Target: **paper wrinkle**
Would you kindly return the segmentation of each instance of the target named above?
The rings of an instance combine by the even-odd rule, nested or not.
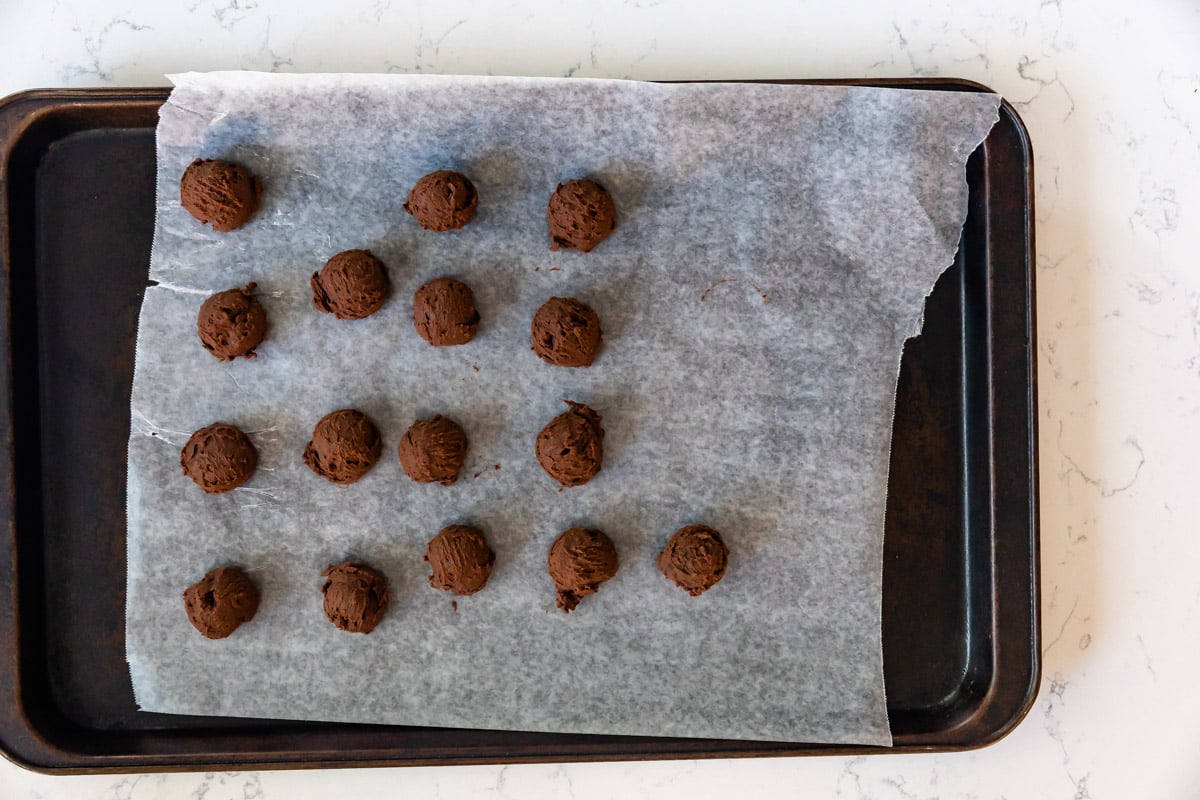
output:
[[[896,377],[901,348],[938,275],[952,263],[966,210],[965,160],[996,120],[998,97],[971,93],[743,84],[648,84],[629,81],[414,76],[191,74],[171,76],[176,88],[160,114],[155,242],[139,327],[130,442],[127,653],[138,704],[157,712],[507,729],[889,745],[880,641],[882,527]],[[233,234],[214,233],[179,208],[178,177],[196,156],[240,160],[263,178],[266,188],[258,217]],[[385,437],[382,461],[356,485],[334,487],[311,474],[299,457],[317,419],[341,407],[357,407],[375,420]],[[563,408],[562,398],[587,403],[605,417],[605,469],[585,487],[560,491],[533,458],[536,433]],[[347,323],[313,310],[307,279],[335,252],[369,247],[388,266],[393,295],[374,317]],[[603,529],[619,548],[621,571],[568,617],[556,611],[545,551],[560,531],[577,524]],[[179,472],[178,447],[192,431],[219,419],[251,432],[261,466],[247,485],[226,495],[205,495]],[[220,364],[195,339],[199,296],[254,281],[271,328],[255,359]],[[203,640],[188,624],[179,594],[207,570],[226,563],[252,570],[263,596],[258,616],[224,641]],[[601,315],[605,346],[591,369],[550,368],[529,351],[529,319],[551,295],[580,297]],[[550,252],[544,206],[557,181],[592,176],[613,193],[618,229],[592,253]],[[389,576],[393,606],[369,637],[337,631],[321,613],[320,570],[345,560],[363,560]],[[478,525],[497,554],[487,588],[459,602],[427,586],[424,544],[450,522]],[[458,420],[470,438],[468,460],[455,486],[411,484],[400,469],[395,448],[410,422],[437,412]],[[658,574],[654,558],[674,529],[694,521],[719,529],[732,550],[726,578],[708,593],[691,599]],[[476,340],[463,347],[431,349],[411,327],[411,296],[419,285],[442,275],[470,284],[483,319]],[[462,170],[480,189],[479,213],[464,230],[440,235],[422,231],[400,208],[419,176],[440,168]]]

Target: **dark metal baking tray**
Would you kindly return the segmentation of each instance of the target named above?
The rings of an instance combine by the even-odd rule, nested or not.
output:
[[[969,211],[956,264],[939,281],[926,307],[924,334],[906,346],[899,381],[885,535],[883,646],[893,748],[420,728],[176,716],[139,712],[134,703],[124,652],[126,446],[136,324],[146,284],[154,216],[155,126],[166,89],[36,90],[0,100],[0,326],[6,362],[0,377],[0,518],[0,751],[22,766],[49,772],[76,772],[713,757],[954,750],[978,747],[1001,738],[1026,714],[1039,686],[1038,544],[1031,147],[1014,109],[1004,103],[998,123],[968,164]],[[868,82],[903,88],[982,92],[984,87],[954,80]]]

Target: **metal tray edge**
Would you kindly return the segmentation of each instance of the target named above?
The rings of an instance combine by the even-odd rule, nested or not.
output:
[[[537,755],[487,753],[469,757],[283,761],[201,761],[190,764],[158,763],[156,757],[135,762],[132,756],[96,756],[104,764],[64,767],[30,761],[12,751],[5,740],[0,740],[0,755],[20,767],[44,774],[79,774],[198,771],[223,767],[242,769],[297,769],[351,767],[460,765],[491,763],[536,763],[667,760],[702,758],[741,758],[810,755],[898,754],[924,752],[960,752],[989,746],[1009,735],[1032,708],[1040,687],[1040,582],[1036,383],[1036,306],[1030,302],[1026,324],[1028,358],[1024,368],[1030,379],[1026,398],[1030,468],[1029,568],[1030,574],[1029,612],[1032,629],[1028,687],[1018,706],[1003,710],[1005,717],[989,735],[969,743],[902,744],[889,748],[858,746],[800,745],[787,749],[725,751],[720,749],[646,754],[572,753]],[[0,99],[0,204],[0,223],[8,219],[7,164],[12,147],[31,126],[53,109],[72,104],[106,104],[146,107],[161,105],[170,93],[169,87],[108,87],[77,89],[30,89]],[[0,579],[6,579],[9,607],[0,614],[0,631],[9,626],[16,633],[16,543],[12,449],[13,419],[11,413],[11,352],[9,346],[9,271],[12,265],[7,224],[0,225],[0,288],[5,296],[0,318],[0,343],[7,359],[0,383],[0,394],[7,402],[3,439],[0,443],[0,517],[4,521],[5,544],[0,550]],[[935,78],[738,80],[744,82],[867,86],[953,91],[994,92],[990,87],[964,78]],[[1001,120],[1007,113],[1019,134],[1026,166],[1024,239],[1026,291],[1030,300],[1034,299],[1033,153],[1027,128],[1011,104],[1001,100]],[[41,756],[75,759],[81,755],[58,747],[26,728]],[[979,707],[994,703],[994,692],[989,692]]]

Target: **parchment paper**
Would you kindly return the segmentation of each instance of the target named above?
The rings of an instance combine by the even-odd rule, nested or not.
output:
[[[966,210],[965,160],[996,120],[998,97],[980,94],[776,85],[657,85],[623,81],[394,76],[218,73],[178,75],[158,127],[157,221],[148,291],[141,312],[129,447],[127,653],[138,705],[159,712],[531,730],[889,744],[880,641],[882,535],[892,414],[901,344],[918,330],[924,298],[955,253]],[[178,177],[194,156],[240,160],[262,177],[267,188],[258,218],[232,235],[212,232],[179,208]],[[315,477],[300,460],[313,425],[325,412],[357,406],[384,431],[384,459],[360,483],[342,488]],[[535,433],[564,407],[561,398],[589,403],[604,416],[604,470],[587,486],[561,491],[534,461]],[[349,323],[313,311],[308,277],[340,249],[370,247],[389,267],[394,294],[375,317]],[[544,554],[557,533],[574,523],[601,528],[618,544],[621,572],[569,617],[556,610]],[[199,347],[194,319],[205,294],[257,280],[272,326],[257,359],[223,365]],[[261,465],[245,489],[208,497],[180,473],[177,452],[191,431],[219,419],[253,433]],[[549,251],[544,206],[557,181],[591,175],[612,191],[620,227],[591,254]],[[259,581],[263,599],[257,617],[226,640],[206,641],[189,626],[179,594],[208,568],[240,563]],[[550,368],[529,350],[529,319],[551,295],[578,296],[599,311],[605,347],[590,370]],[[498,558],[487,589],[457,603],[425,583],[424,544],[445,524],[464,521],[484,528]],[[320,571],[345,559],[367,561],[389,576],[393,605],[370,636],[341,633],[323,617]],[[457,418],[471,437],[468,462],[459,484],[421,486],[404,477],[394,450],[409,423],[437,412]],[[695,520],[722,530],[732,550],[728,577],[702,597],[690,598],[655,571],[655,556],[673,530]],[[446,274],[469,283],[483,318],[477,339],[465,347],[432,349],[412,330],[410,297],[419,284]],[[441,167],[464,171],[479,187],[479,216],[462,231],[440,235],[422,231],[400,208],[416,178]]]

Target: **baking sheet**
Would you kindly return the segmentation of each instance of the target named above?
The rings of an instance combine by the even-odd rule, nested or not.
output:
[[[918,324],[923,298],[953,256],[966,207],[965,160],[996,119],[996,96],[855,88],[391,76],[272,76],[228,73],[178,76],[158,130],[159,181],[152,279],[141,314],[130,445],[127,649],[138,705],[153,711],[494,728],[888,744],[879,641],[880,565],[891,410],[901,345]],[[263,209],[249,227],[225,236],[200,226],[178,207],[178,176],[196,155],[242,160],[267,183]],[[565,398],[589,403],[606,417],[606,467],[591,484],[560,492],[533,459],[533,438]],[[344,405],[367,411],[384,430],[385,458],[361,483],[339,488],[316,478],[299,460],[313,422]],[[347,323],[312,311],[306,279],[330,254],[368,246],[389,265],[395,294],[372,319]],[[543,558],[551,540],[572,523],[603,528],[619,546],[622,571],[569,617],[557,612]],[[255,361],[216,363],[195,341],[194,316],[205,293],[257,280],[273,326]],[[178,449],[191,430],[219,419],[255,432],[261,470],[243,490],[210,498],[179,474]],[[597,308],[605,327],[605,349],[591,370],[555,370],[528,351],[528,319],[549,295],[577,295]],[[265,599],[256,619],[225,641],[203,641],[186,621],[178,593],[206,570],[224,562],[251,568]],[[556,181],[589,174],[612,190],[620,219],[617,232],[591,254],[549,252],[543,209]],[[484,527],[498,558],[490,586],[457,605],[425,584],[424,541],[456,520]],[[369,561],[392,580],[393,610],[367,638],[336,631],[321,614],[320,570],[346,558]],[[472,439],[465,479],[452,487],[418,486],[404,478],[393,451],[408,423],[436,412],[458,418]],[[694,520],[722,529],[732,547],[730,574],[707,595],[691,599],[655,572],[654,557],[672,530]],[[470,283],[483,317],[479,337],[466,347],[434,350],[416,336],[409,317],[412,290],[440,274]],[[469,173],[482,197],[476,221],[458,233],[422,232],[399,208],[415,178],[440,167]]]

